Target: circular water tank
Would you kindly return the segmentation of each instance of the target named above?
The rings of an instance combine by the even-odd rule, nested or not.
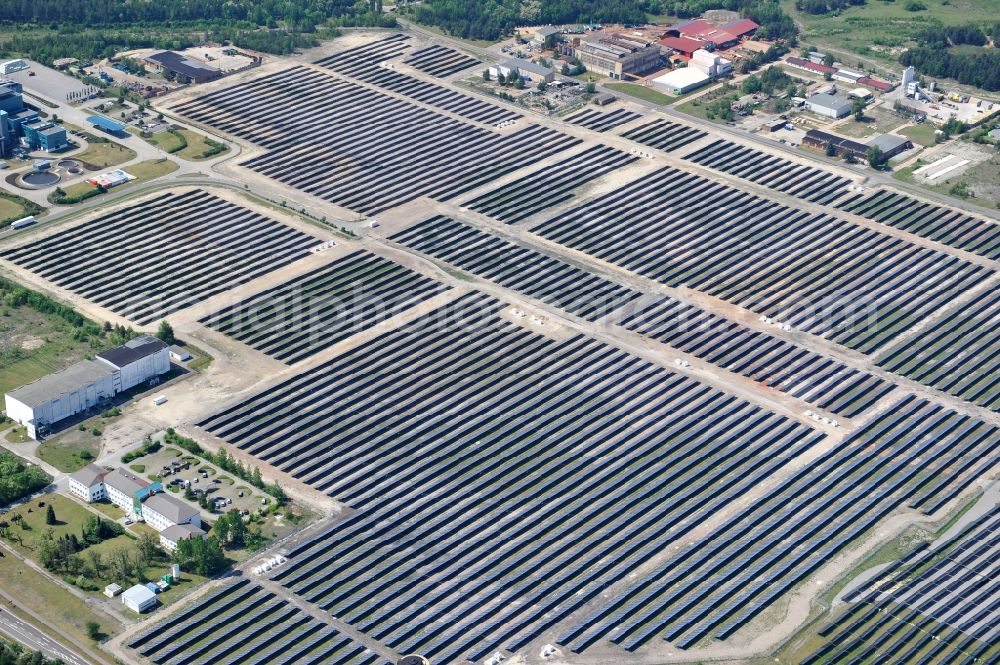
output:
[[[430,661],[424,657],[419,655],[414,655],[406,655],[399,659],[397,665],[430,665]]]

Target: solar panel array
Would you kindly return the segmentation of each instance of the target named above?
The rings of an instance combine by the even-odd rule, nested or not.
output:
[[[818,203],[829,204],[844,195],[846,187],[852,183],[848,178],[834,175],[828,171],[794,162],[754,149],[719,139],[686,155],[684,159],[740,177],[791,196]]]
[[[141,325],[148,324],[305,257],[321,240],[201,190],[193,191],[163,194],[141,203],[127,206],[22,246],[0,251],[0,256]]]
[[[774,336],[763,333],[666,296],[660,296],[655,300],[635,306],[629,305],[622,314],[614,317],[624,327],[651,337],[719,366],[806,401],[818,407],[849,418],[859,415],[891,392],[896,387],[892,383]]]
[[[911,233],[995,260],[1000,258],[1000,225],[948,208],[916,200],[906,195],[885,188],[869,194],[858,194],[838,203],[837,207],[847,211]]]
[[[521,115],[508,109],[453,90],[444,86],[432,83],[383,67],[378,63],[399,56],[405,48],[404,42],[407,38],[401,35],[396,35],[318,59],[316,64],[361,81],[410,98],[417,101],[477,122],[494,125],[519,119]]]
[[[604,132],[642,117],[641,114],[623,109],[616,109],[612,111],[602,111],[586,108],[564,118],[566,122],[586,127],[595,131]]]
[[[479,60],[465,55],[453,49],[438,45],[433,45],[413,52],[405,60],[406,64],[440,79],[477,66],[481,64]]]
[[[545,166],[495,190],[477,197],[464,204],[468,208],[511,224],[519,222],[537,213],[572,199],[577,189],[588,183],[636,161],[637,157],[606,146],[595,146],[564,158],[549,166]]]
[[[175,111],[194,120],[268,148],[266,152],[245,161],[242,165],[284,184],[360,213],[372,215],[424,196],[445,200],[495,180],[521,167],[525,160],[541,160],[580,143],[579,139],[534,124],[503,135],[302,65],[236,85],[228,86],[176,107]]]
[[[994,411],[1000,410],[1000,294],[994,289],[990,289],[955,308],[945,316],[898,345],[888,349],[878,359],[879,364],[887,369]]]
[[[387,660],[259,585],[244,578],[224,582],[165,621],[157,622],[128,641],[128,646],[157,664],[165,663],[191,665],[390,665]]]
[[[357,251],[204,317],[201,323],[237,339],[254,348],[285,362],[292,363],[302,360],[358,332],[369,328],[447,290],[446,286],[395,263],[365,251]]]
[[[661,119],[657,119],[625,132],[621,136],[667,152],[672,152],[688,145],[706,136],[706,132],[689,126]]]
[[[685,286],[726,300],[799,330],[807,331],[866,353],[873,353],[968,289],[995,275],[993,271],[935,250],[919,246],[831,216],[788,207],[668,166],[557,215],[531,228],[533,233],[675,287]]]
[[[907,500],[925,495],[933,502],[950,493],[944,480],[966,487],[975,477],[958,475],[969,460],[986,456],[995,464],[1000,460],[1000,431],[990,425],[910,395],[843,442],[775,486],[709,534],[693,542],[636,582],[614,601],[603,605],[565,632],[558,641],[578,653],[602,639],[609,639],[631,651],[658,637],[686,650],[713,639],[726,639],[770,607],[795,586]]]
[[[443,664],[524,645],[597,597],[611,583],[622,580],[708,516],[731,504],[823,437],[811,429],[588,338],[550,339],[496,316],[503,304],[474,292],[414,322],[236,404],[199,424],[215,435],[342,500],[357,511],[294,550],[274,578],[300,596],[399,652],[419,652]]]
[[[962,531],[959,535],[936,548],[921,547],[879,575],[879,579],[848,596],[849,609],[819,631],[826,643],[802,661],[803,665],[826,663],[995,663],[1000,657],[1000,517],[1000,508],[995,507]]]
[[[522,247],[449,218],[438,215],[394,235],[390,239],[413,249],[448,262],[459,268],[484,277],[506,287],[538,299],[590,320],[595,320],[639,297],[640,293],[599,277],[535,250]]]

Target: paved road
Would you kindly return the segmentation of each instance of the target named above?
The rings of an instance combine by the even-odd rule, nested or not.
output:
[[[40,651],[49,658],[60,659],[69,665],[91,665],[91,661],[72,651],[67,647],[51,638],[47,634],[4,609],[0,608],[0,633],[22,644],[30,649]]]

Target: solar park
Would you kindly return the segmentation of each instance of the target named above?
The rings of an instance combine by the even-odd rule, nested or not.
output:
[[[794,594],[816,594],[834,582],[827,569],[886,540],[890,521],[945,520],[995,474],[1000,461],[995,222],[882,187],[858,193],[845,173],[790,160],[631,105],[542,118],[454,84],[481,64],[460,52],[407,35],[383,33],[360,44],[189,92],[169,111],[245,146],[230,169],[311,202],[355,231],[340,236],[317,222],[308,233],[201,187],[132,202],[1,249],[0,262],[143,326],[200,306],[185,325],[214,345],[282,367],[177,427],[209,449],[225,448],[342,509],[282,548],[288,562],[256,578],[244,570],[128,636],[124,647],[150,662],[383,664],[416,652],[438,665],[469,664],[556,648],[566,662],[654,662],[663,653],[718,660],[782,621]],[[806,662],[956,662],[995,656],[997,589],[975,581],[992,575],[995,511],[976,518],[951,540],[907,553],[818,624],[821,638]],[[239,287],[239,296],[202,305]],[[376,213],[381,224],[356,223]]]

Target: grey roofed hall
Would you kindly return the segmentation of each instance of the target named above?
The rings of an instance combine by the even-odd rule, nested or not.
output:
[[[100,482],[109,472],[95,464],[92,463],[72,473],[70,477],[75,480],[88,487],[92,487]]]
[[[97,381],[113,373],[114,369],[105,363],[89,360],[85,360],[74,364],[67,368],[46,376],[12,391],[8,395],[29,407],[34,408],[46,403],[64,394]]]
[[[165,494],[155,494],[146,500],[144,506],[149,508],[159,514],[176,523],[182,522],[198,514],[199,510],[188,504]]]
[[[127,495],[133,495],[138,491],[149,485],[148,483],[132,473],[119,468],[109,473],[105,477],[105,484]]]
[[[117,367],[121,368],[146,356],[150,355],[168,347],[165,343],[154,337],[144,335],[128,342],[122,346],[97,354],[97,357]]]
[[[909,139],[905,137],[889,134],[882,134],[869,142],[868,146],[875,146],[885,153],[891,152],[908,143]]]

